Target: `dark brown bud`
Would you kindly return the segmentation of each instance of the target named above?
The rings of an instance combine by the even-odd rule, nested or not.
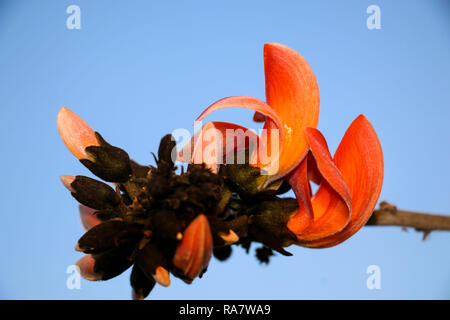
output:
[[[88,146],[85,150],[92,160],[86,159],[81,159],[82,164],[86,166],[90,171],[103,180],[110,182],[124,182],[128,180],[132,172],[132,170],[129,156],[124,150],[110,145],[102,138],[100,134],[96,132],[96,136],[101,146]]]
[[[116,207],[121,201],[119,195],[111,187],[106,184],[91,178],[83,176],[76,176],[74,180],[70,185],[72,192],[72,196],[82,204],[88,207],[98,210],[108,209],[112,209]]]
[[[174,163],[174,161],[176,158],[176,144],[174,139],[172,135],[170,134],[166,134],[161,140],[158,152],[158,158],[159,162],[164,162],[172,167],[173,167]]]
[[[95,259],[94,272],[102,275],[102,280],[108,280],[115,277],[119,275],[128,269],[134,262],[130,258],[134,251],[135,247],[135,243],[132,241],[124,241],[112,248],[100,254],[93,255],[94,259]]]
[[[157,278],[159,279],[155,279],[155,276],[159,277],[157,268],[168,270],[168,262],[162,253],[159,247],[154,243],[149,243],[141,250],[137,253],[136,258],[136,263],[141,269],[148,278],[152,278],[161,282],[168,285],[167,281]]]
[[[154,287],[156,283],[154,279],[146,276],[139,266],[135,264],[132,269],[130,277],[130,283],[132,287],[133,291],[133,300],[141,300],[146,298]]]
[[[99,224],[88,230],[79,240],[76,249],[85,253],[97,253],[105,251],[117,245],[121,238],[126,236],[129,231],[127,229],[127,224],[122,221],[118,220],[110,220]]]

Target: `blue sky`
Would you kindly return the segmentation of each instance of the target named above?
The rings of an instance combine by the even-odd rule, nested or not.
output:
[[[0,136],[2,146],[0,196],[2,201],[0,231],[0,299],[126,299],[130,298],[129,271],[108,282],[94,283],[82,280],[80,291],[66,289],[67,270],[81,255],[72,249],[83,231],[79,221],[76,203],[57,178],[62,174],[90,174],[65,148],[57,133],[56,114],[63,104],[83,117],[112,144],[125,148],[140,163],[154,163],[149,152],[156,151],[161,136],[178,128],[188,128],[206,106],[223,97],[233,95],[251,95],[264,100],[263,44],[272,41],[285,44],[300,52],[309,62],[317,77],[321,95],[320,127],[333,153],[350,122],[361,113],[367,116],[377,131],[383,147],[385,160],[385,178],[381,199],[393,202],[400,208],[437,213],[450,214],[449,178],[450,33],[449,4],[444,1],[225,1],[15,1],[1,0],[0,5]],[[259,265],[254,257],[236,249],[228,263],[212,261],[207,274],[189,286],[174,277],[170,288],[157,287],[151,294],[152,299],[415,299],[450,299],[450,233],[434,232],[426,242],[421,241],[421,235],[411,230],[404,232],[394,227],[364,228],[353,237],[337,247],[321,250],[291,247],[292,257],[276,256],[268,267]],[[217,112],[208,119],[228,121],[255,128],[248,110],[229,109]],[[74,3],[81,8],[81,30],[68,30],[66,8]],[[381,8],[381,30],[368,30],[366,8],[374,3]],[[381,267],[381,290],[368,290],[366,268],[373,264]]]

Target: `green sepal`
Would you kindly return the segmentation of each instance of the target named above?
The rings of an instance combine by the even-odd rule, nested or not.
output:
[[[268,175],[261,175],[261,169],[256,167],[251,166],[246,164],[234,164],[230,165],[222,166],[221,170],[221,174],[230,182],[236,191],[238,193],[243,196],[250,195],[254,195],[263,191],[264,189],[264,185],[269,177]]]
[[[278,199],[271,201],[266,201],[259,204],[250,209],[249,214],[251,215],[249,221],[249,234],[256,240],[266,245],[272,249],[284,255],[292,255],[284,249],[283,248],[295,243],[297,239],[294,233],[293,233],[286,227],[289,220],[295,213],[298,208],[297,202],[295,199],[287,198],[285,199]],[[254,211],[254,215],[250,214]]]

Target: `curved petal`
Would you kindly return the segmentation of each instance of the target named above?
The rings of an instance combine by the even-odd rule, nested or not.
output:
[[[351,219],[345,228],[339,232],[331,236],[308,243],[308,247],[323,248],[330,247],[338,244],[349,238],[361,228],[367,221],[371,215],[381,192],[384,168],[382,149],[379,140],[375,131],[365,116],[361,115],[355,119],[346,132],[334,156],[334,161],[341,173],[348,187],[352,201],[352,215]]]
[[[247,150],[252,144],[256,148],[259,142],[259,137],[252,131],[244,127],[232,123],[222,122],[208,122],[198,131],[194,135],[191,139],[181,150],[178,154],[177,160],[182,162],[191,163],[205,163],[213,172],[217,172],[219,164],[227,163],[227,155],[237,150]]]
[[[312,206],[311,201],[311,188],[309,183],[308,174],[308,159],[306,158],[288,175],[287,180],[291,186],[296,196],[299,205],[299,209],[295,215],[290,219],[287,225],[288,229],[292,231],[294,234],[299,235],[304,230],[312,224],[314,219],[314,215]]]
[[[178,245],[173,259],[173,263],[187,279],[188,282],[190,282],[207,268],[212,255],[212,247],[213,241],[209,223],[205,215],[200,214],[189,225],[184,232],[182,241]]]
[[[314,216],[314,223],[307,229],[297,235],[300,244],[304,245],[305,242],[326,237],[336,233],[343,229],[347,225],[350,220],[352,207],[351,202],[351,197],[345,181],[342,176],[339,170],[334,163],[328,149],[326,141],[320,131],[314,128],[306,128],[305,133],[313,155],[316,162],[317,168],[323,178],[323,180],[312,200],[312,205]]]
[[[298,53],[294,50],[286,46],[275,43],[267,43],[264,47],[264,57],[266,92],[266,103],[271,106],[282,122],[282,126],[276,125],[278,128],[282,128],[283,138],[279,163],[278,173],[270,180],[274,180],[286,174],[297,166],[307,153],[308,149],[308,144],[304,132],[304,127],[316,127],[319,115],[319,103],[320,103],[318,86],[314,73],[306,60]],[[268,119],[264,128],[269,129],[273,128],[273,122]]]
[[[308,176],[309,180],[313,182],[318,185],[321,183],[323,178],[322,175],[319,170],[317,164],[317,162],[311,152],[309,152],[307,156],[308,158]]]
[[[258,159],[254,158],[257,166],[264,169],[266,175],[273,175],[277,173],[279,167],[278,163],[279,155],[282,151],[284,135],[284,129],[280,120],[276,112],[268,105],[262,101],[256,98],[245,96],[234,96],[222,99],[209,106],[198,118],[195,123],[201,120],[214,111],[225,108],[236,107],[246,108],[254,110],[264,115],[267,119],[271,121],[272,125],[270,129],[265,129],[266,136],[263,140],[262,145],[258,149]],[[270,143],[270,135],[276,136],[277,140],[272,147]],[[262,156],[261,153],[261,148],[266,150]],[[266,183],[266,185],[274,179],[270,178]],[[269,155],[267,150],[271,150]]]
[[[101,220],[97,218],[98,217],[94,214],[97,210],[88,207],[84,205],[80,204],[79,206],[79,210],[81,222],[83,227],[85,231],[87,231],[93,227],[101,223]]]
[[[256,98],[247,96],[230,96],[217,101],[205,109],[202,113],[196,120],[194,124],[202,120],[207,116],[213,112],[221,109],[235,107],[245,108],[254,110],[271,119],[275,124],[277,128],[281,128],[281,122],[279,117],[275,111],[269,105],[262,101]]]
[[[93,129],[80,117],[66,107],[62,107],[59,111],[57,117],[57,125],[59,133],[64,143],[71,153],[79,159],[89,159],[89,157],[85,151],[85,148],[89,146],[97,146],[99,145]]]

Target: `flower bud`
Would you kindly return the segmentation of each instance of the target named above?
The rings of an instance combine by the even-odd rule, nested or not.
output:
[[[64,185],[71,191],[72,195],[77,201],[86,206],[95,210],[112,209],[116,207],[121,202],[120,196],[111,187],[106,184],[91,178],[83,176],[78,176],[74,177],[68,176],[61,176],[61,179]]]
[[[80,162],[87,167],[90,171],[103,180],[110,182],[124,182],[128,180],[132,172],[132,170],[129,156],[125,151],[119,148],[112,146],[105,141],[99,133],[95,133],[96,137],[100,144],[100,146],[88,146],[85,150],[90,159],[80,159]]]
[[[80,117],[66,107],[62,107],[58,113],[57,118],[57,125],[59,133],[64,143],[69,150],[75,156],[79,159],[88,159],[89,157],[85,151],[86,147],[99,145],[93,129]]]
[[[153,278],[148,278],[140,268],[140,267],[135,264],[132,269],[130,279],[130,283],[132,287],[132,296],[133,300],[142,300],[146,298],[154,287],[156,283]]]
[[[117,220],[109,220],[95,226],[85,233],[79,240],[77,246],[77,250],[82,251],[85,253],[97,253],[105,251],[115,246],[119,241],[123,237],[128,233],[127,226],[123,221]]]
[[[91,281],[97,281],[102,280],[102,275],[101,273],[97,273],[94,271],[95,261],[92,255],[88,254],[86,255],[85,255],[76,262],[76,265],[79,267],[80,271],[80,275],[85,279]]]
[[[159,162],[163,162],[167,163],[170,167],[173,167],[174,163],[175,158],[176,160],[177,153],[175,140],[171,134],[166,134],[161,140],[160,145],[158,151],[158,158]]]
[[[205,215],[200,214],[194,219],[185,230],[182,241],[178,245],[173,259],[173,263],[183,280],[188,283],[192,282],[194,278],[202,274],[206,269],[212,255],[212,245],[213,241],[208,221]]]
[[[133,241],[125,240],[122,241],[116,246],[102,253],[93,255],[95,260],[94,271],[102,274],[102,280],[108,280],[115,277],[119,275],[125,271],[133,264],[132,257],[135,247],[136,243]]]
[[[136,263],[141,269],[148,278],[152,278],[162,286],[170,286],[170,277],[166,267],[168,264],[167,260],[163,255],[158,246],[154,243],[149,243],[141,250],[137,254],[136,259]]]

